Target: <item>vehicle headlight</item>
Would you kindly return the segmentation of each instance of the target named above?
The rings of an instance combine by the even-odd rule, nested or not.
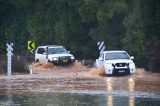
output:
[[[129,66],[131,67],[135,67],[135,65],[132,61],[132,64],[131,62]]]
[[[58,59],[58,57],[53,57],[53,59],[52,57],[53,61],[57,61]]]
[[[74,56],[71,56],[71,59],[75,59]]]
[[[106,63],[106,65],[105,63],[106,67],[112,67],[112,64],[110,64]]]

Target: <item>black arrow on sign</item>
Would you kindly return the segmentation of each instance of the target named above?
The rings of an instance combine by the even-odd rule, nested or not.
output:
[[[32,46],[32,44],[35,42],[31,42],[29,45],[30,48],[33,49],[34,49]]]

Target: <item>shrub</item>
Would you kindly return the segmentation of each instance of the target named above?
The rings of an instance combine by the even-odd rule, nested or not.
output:
[[[15,73],[13,72],[24,73],[29,73],[29,70],[26,59],[24,57],[20,56],[12,56],[12,72]]]
[[[7,68],[7,60],[6,62],[7,56],[5,55],[0,55],[0,74],[7,72],[5,71]]]

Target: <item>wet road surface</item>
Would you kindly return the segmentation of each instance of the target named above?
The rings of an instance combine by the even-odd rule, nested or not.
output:
[[[155,98],[148,98],[129,96],[131,97],[119,96],[115,96],[99,94],[89,94],[71,93],[26,93],[28,94],[23,94],[5,95],[0,95],[0,105],[5,106],[159,106],[160,104],[160,103],[159,99]]]
[[[159,106],[160,102],[160,74],[150,73],[145,71],[141,69],[137,69],[137,72],[133,75],[125,75],[107,76],[103,74],[105,72],[101,69],[91,68],[87,68],[78,63],[74,64],[76,65],[63,67],[61,66],[57,67],[50,64],[45,65],[35,64],[33,66],[33,75],[15,75],[10,77],[4,76],[0,76],[0,91],[1,95],[0,100],[2,100],[9,97],[6,95],[11,95],[11,98],[15,97],[15,100],[26,98],[32,98],[33,95],[35,99],[44,99],[43,103],[44,102],[48,103],[47,102],[42,95],[48,95],[48,97],[53,98],[57,98],[56,96],[60,97],[65,100],[70,98],[75,101],[78,97],[78,103],[71,104],[67,102],[66,105],[71,105],[76,106],[73,104],[79,105],[83,105],[82,103],[87,105],[94,104],[96,105],[97,103],[106,106],[107,103],[112,104],[108,106],[115,106],[114,105],[119,106],[121,102],[121,106],[129,106],[122,103],[130,103],[134,102],[132,106],[139,103],[138,100],[142,103],[152,103],[154,100],[155,106]],[[87,102],[88,98],[91,102]],[[93,101],[90,100],[92,97]],[[63,95],[68,95],[68,97]],[[55,99],[52,101],[57,101]],[[83,102],[79,102],[82,100]]]

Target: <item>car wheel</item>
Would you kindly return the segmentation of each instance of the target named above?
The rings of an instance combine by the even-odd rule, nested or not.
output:
[[[37,60],[34,62],[39,63],[39,59],[35,59]]]
[[[52,63],[49,59],[48,62],[48,63]]]
[[[125,74],[130,75],[130,71],[129,70],[125,72],[127,73]]]

